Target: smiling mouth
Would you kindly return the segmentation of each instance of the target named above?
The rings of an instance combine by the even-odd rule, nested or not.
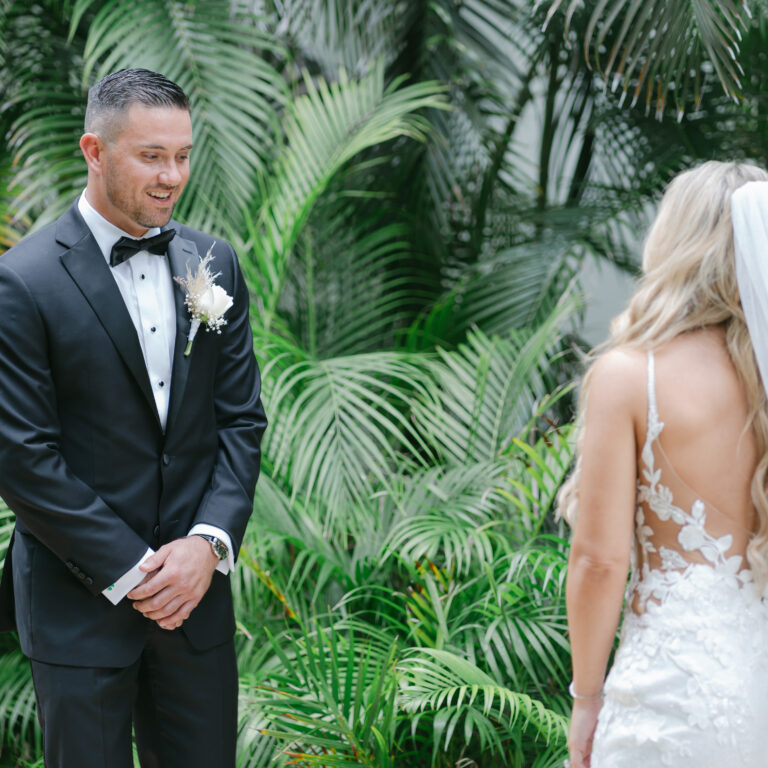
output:
[[[154,193],[150,192],[146,193],[151,197],[156,200],[163,202],[169,200],[171,196],[171,192],[169,190],[168,192]]]

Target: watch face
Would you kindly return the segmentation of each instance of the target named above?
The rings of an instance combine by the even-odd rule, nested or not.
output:
[[[229,555],[229,549],[225,543],[215,536],[205,533],[198,533],[197,535],[209,542],[215,555],[221,560],[227,559]]]
[[[220,559],[226,559],[228,556],[228,549],[224,543],[217,538],[213,538],[211,542],[215,553]]]

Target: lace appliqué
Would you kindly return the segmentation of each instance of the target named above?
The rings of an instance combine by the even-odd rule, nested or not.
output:
[[[703,564],[687,561],[681,551],[662,546],[657,549],[652,540],[654,533],[653,527],[646,522],[645,505],[663,522],[671,521],[679,527],[677,541],[682,551],[699,553],[721,576],[733,579],[733,586],[742,586],[752,582],[752,572],[744,567],[744,558],[738,554],[727,556],[733,544],[733,536],[729,534],[716,538],[707,531],[706,504],[697,498],[688,512],[675,505],[671,490],[661,483],[661,469],[657,468],[653,446],[665,426],[659,418],[654,397],[649,404],[647,435],[641,456],[642,470],[637,486],[637,501],[635,521],[635,533],[641,557],[641,563],[633,563],[633,576],[628,592],[632,594],[634,607],[645,609],[649,600],[660,603],[680,579],[685,578],[687,569]],[[652,578],[648,557],[652,552],[659,555],[661,562],[659,570],[665,574],[663,578]]]

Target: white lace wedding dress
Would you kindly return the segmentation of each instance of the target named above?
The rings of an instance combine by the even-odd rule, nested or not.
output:
[[[641,459],[635,530],[636,550],[628,592],[619,648],[605,685],[605,698],[597,726],[591,768],[649,768],[657,766],[708,768],[766,768],[768,764],[768,608],[755,589],[745,555],[750,532],[697,496],[676,473],[658,442],[664,426],[660,420],[656,402],[653,354],[648,355],[648,429]]]

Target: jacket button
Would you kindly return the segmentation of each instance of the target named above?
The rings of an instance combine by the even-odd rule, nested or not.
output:
[[[86,579],[86,575],[80,571],[79,570],[77,574],[79,579],[84,580]]]
[[[170,464],[171,460],[170,456],[168,454],[164,453],[162,456],[162,461],[163,465],[167,466]]]
[[[155,538],[159,538],[160,532],[160,526],[156,525],[153,530],[153,534]]]
[[[84,581],[84,583],[88,585],[92,585],[93,583],[93,579],[90,577],[86,577]]]

